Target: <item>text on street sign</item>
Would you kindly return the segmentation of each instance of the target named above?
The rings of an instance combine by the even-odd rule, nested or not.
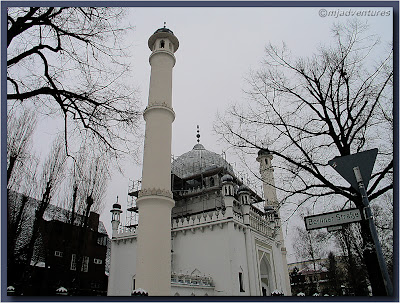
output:
[[[325,227],[338,225],[355,222],[363,220],[362,219],[359,209],[350,209],[342,211],[328,213],[317,215],[309,216],[304,218],[306,227],[307,230],[316,229]]]

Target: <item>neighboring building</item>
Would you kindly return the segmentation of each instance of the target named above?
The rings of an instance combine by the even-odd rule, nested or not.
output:
[[[308,296],[311,296],[317,293],[319,294],[324,293],[324,290],[328,288],[326,285],[328,281],[327,275],[328,271],[326,264],[329,261],[326,259],[319,259],[314,262],[312,261],[304,261],[288,264],[289,276],[290,276],[291,288],[293,295],[297,295],[302,293]]]
[[[172,189],[175,205],[172,210],[171,240],[172,244],[171,257],[171,295],[192,296],[270,296],[274,291],[282,293],[287,296],[291,295],[286,257],[286,251],[282,234],[271,163],[272,155],[264,150],[259,152],[257,159],[260,164],[260,171],[264,181],[265,199],[248,187],[235,174],[231,165],[219,155],[205,149],[199,142],[192,150],[180,156],[172,162]],[[113,233],[111,241],[111,257],[108,296],[129,296],[135,288],[137,241],[137,231],[140,226],[140,211],[138,220],[127,220],[126,224],[120,226],[121,205],[113,204]],[[127,207],[134,217],[138,209],[132,204]],[[138,190],[130,193],[134,197],[138,195]],[[156,221],[153,228],[157,228]]]
[[[335,256],[336,264],[336,273],[329,273],[329,259],[327,258],[319,259],[314,261],[310,260],[288,264],[288,267],[292,292],[294,296],[303,294],[307,296],[312,296],[316,294],[321,296],[354,295],[352,288],[346,280],[347,274],[346,272],[348,267],[347,262],[347,257],[339,256]],[[362,277],[358,277],[359,281]]]
[[[30,268],[26,268],[26,254],[23,248],[31,237],[35,210],[40,202],[29,197],[22,205],[23,195],[10,191],[8,199],[8,221],[9,227],[21,211],[22,217],[21,226],[17,236],[13,240],[15,244],[14,253],[15,259],[8,263],[13,267],[8,269],[7,278],[8,286],[12,285],[15,289],[17,294],[23,290],[25,295],[54,295],[56,290],[60,287],[65,287],[69,294],[76,294],[75,290],[77,278],[80,280],[80,294],[87,295],[105,295],[107,286],[106,266],[107,260],[107,248],[109,240],[106,230],[97,213],[90,212],[85,233],[81,225],[84,219],[83,215],[75,214],[74,224],[69,223],[71,218],[71,212],[59,207],[49,204],[39,225],[39,233],[35,243],[33,255],[30,261]],[[77,255],[78,249],[83,249],[82,265],[80,269],[80,275],[77,276]],[[21,272],[29,272],[29,276],[21,277]],[[12,238],[9,233],[8,238]]]

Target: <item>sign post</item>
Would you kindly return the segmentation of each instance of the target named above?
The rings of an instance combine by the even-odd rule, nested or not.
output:
[[[374,242],[379,264],[382,274],[384,281],[385,286],[388,296],[393,296],[393,288],[388,272],[386,263],[384,259],[381,247],[375,226],[371,209],[369,205],[369,201],[360,170],[361,169],[357,166],[353,168],[354,174],[356,178],[361,195],[363,204],[364,204],[365,208],[364,207],[365,213],[365,219],[368,220],[371,233]]]
[[[378,261],[384,282],[387,295],[392,297],[393,293],[393,288],[387,269],[386,263],[383,257],[381,246],[378,237],[373,219],[372,212],[370,208],[366,188],[368,184],[376,158],[379,149],[370,150],[351,155],[335,158],[328,162],[340,175],[350,183],[352,187],[360,193],[362,198],[362,202],[364,206],[364,212],[365,218],[368,222],[375,247]]]

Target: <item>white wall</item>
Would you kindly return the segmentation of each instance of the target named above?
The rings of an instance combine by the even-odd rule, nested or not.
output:
[[[197,269],[203,275],[210,275],[213,279],[215,286],[214,295],[248,295],[247,267],[245,243],[243,230],[235,229],[232,221],[221,225],[214,225],[213,230],[206,226],[203,231],[199,228],[190,230],[187,230],[185,234],[181,231],[174,233],[173,244],[174,255],[173,256],[173,272],[190,274]],[[239,271],[243,271],[244,284],[246,292],[239,293]]]
[[[108,296],[130,296],[132,291],[132,277],[136,270],[136,237],[132,237],[126,240],[112,241],[111,252],[111,257],[110,272],[108,286]]]

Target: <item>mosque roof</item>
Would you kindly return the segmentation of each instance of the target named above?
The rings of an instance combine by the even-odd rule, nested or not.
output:
[[[212,169],[219,168],[224,168],[227,173],[234,175],[233,169],[231,165],[220,155],[214,152],[205,149],[203,145],[199,143],[197,143],[192,150],[183,154],[177,158],[172,162],[172,172],[176,175],[181,178],[185,178],[199,174],[203,173]]]

